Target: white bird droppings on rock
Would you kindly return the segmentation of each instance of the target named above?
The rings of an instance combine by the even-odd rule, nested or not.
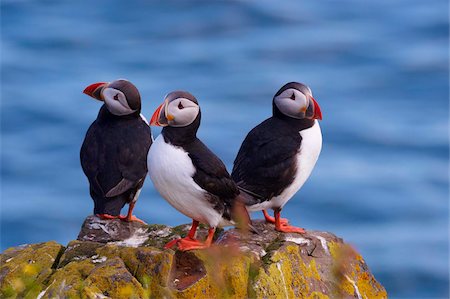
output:
[[[355,281],[351,279],[348,275],[345,275],[346,279],[352,284],[354,288],[358,299],[363,299],[363,297],[362,297],[358,287],[355,282]]]
[[[73,257],[73,260],[77,261],[86,259],[88,257],[83,255],[81,256],[77,256]]]
[[[284,292],[287,299],[288,297],[288,292],[286,284],[286,282],[283,271],[282,272],[282,268],[280,263],[279,261],[276,265],[276,266],[279,271],[281,275],[282,280],[284,288]]]
[[[103,256],[99,258],[98,259],[98,255],[94,256],[92,258],[92,263],[101,263],[106,261],[107,259],[107,257]]]
[[[158,231],[155,233],[154,234],[159,237],[165,237],[169,236],[170,232],[171,234],[171,229],[168,227],[167,227],[163,229]]]
[[[311,241],[302,237],[285,236],[285,241],[290,242],[297,243],[295,244],[302,245],[308,245],[312,242]]]
[[[121,246],[133,247],[137,247],[141,245],[148,239],[149,235],[146,229],[137,229],[132,236],[122,241],[112,242],[110,243],[115,244]]]
[[[326,253],[326,254],[330,255],[329,249],[327,243],[326,239],[324,237],[320,236],[316,236],[317,238],[318,239],[319,239],[323,248]]]
[[[268,253],[263,249],[261,249],[260,256],[262,257],[266,255]]]
[[[46,288],[46,289],[40,292],[36,298],[37,299],[41,299],[45,294],[48,289],[49,289],[50,285]]]
[[[99,293],[95,293],[93,298],[98,299],[103,299],[112,298],[107,296],[106,296],[103,294]]]

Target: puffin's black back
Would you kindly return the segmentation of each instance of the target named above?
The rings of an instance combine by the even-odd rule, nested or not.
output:
[[[193,123],[185,127],[163,127],[162,134],[166,142],[183,148],[188,154],[196,170],[193,177],[194,181],[203,189],[207,191],[209,198],[207,198],[210,203],[219,213],[223,213],[223,218],[231,220],[231,212],[234,202],[239,194],[239,190],[231,177],[222,161],[204,144],[195,136],[200,123],[201,114],[199,114]]]
[[[83,170],[89,181],[91,194],[95,204],[94,214],[108,214],[116,216],[127,202],[131,201],[136,193],[142,186],[147,173],[147,153],[152,143],[150,127],[143,121],[138,112],[127,116],[116,116],[111,114],[104,105],[100,110],[97,118],[92,124],[88,130],[80,152],[81,163]]]
[[[242,144],[235,160],[232,173],[232,177],[239,187],[246,195],[247,205],[252,205],[266,201],[280,194],[287,187],[292,183],[295,177],[297,166],[297,154],[302,142],[302,138],[298,131],[311,127],[315,121],[306,119],[296,119],[285,117],[280,118],[276,117],[271,117],[257,126],[249,132]]]

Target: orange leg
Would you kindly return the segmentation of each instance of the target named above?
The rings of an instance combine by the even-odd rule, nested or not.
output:
[[[172,247],[177,244],[179,250],[184,251],[207,248],[211,246],[215,230],[215,228],[210,228],[208,232],[208,236],[205,242],[202,242],[196,239],[195,240],[195,235],[199,222],[194,219],[191,228],[188,234],[185,238],[173,240],[166,244],[164,248],[167,249]]]
[[[273,217],[268,214],[267,210],[263,210],[263,212],[266,222],[269,223],[275,224],[275,218]],[[280,221],[282,223],[286,223],[286,224],[288,223],[288,219],[284,218],[281,218]]]
[[[187,237],[183,238],[186,239],[195,240],[195,235],[199,222],[195,220],[193,220],[193,222]],[[164,248],[167,249],[171,248],[181,240],[183,239],[174,239],[166,244]]]
[[[135,204],[135,202],[131,202],[129,205],[129,207],[128,212],[126,216],[119,216],[119,218],[120,220],[128,222],[135,221],[146,224],[145,223],[145,222],[133,215],[132,214]]]
[[[292,232],[293,233],[301,233],[299,234],[305,233],[305,230],[302,228],[291,226],[286,223],[281,222],[280,213],[281,210],[280,209],[276,209],[274,210],[275,220],[275,229],[278,231],[288,233]]]

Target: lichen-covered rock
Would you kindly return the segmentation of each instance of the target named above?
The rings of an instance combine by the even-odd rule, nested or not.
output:
[[[64,247],[53,241],[49,242],[30,245],[24,245],[17,247],[8,249],[0,255],[0,292],[1,298],[17,298],[15,297],[35,298],[39,293],[52,273],[54,268]]]
[[[130,224],[115,220],[110,223],[99,222],[98,218],[91,216],[86,219],[78,240],[72,241],[65,248],[53,242],[45,243],[54,246],[53,262],[40,266],[38,273],[29,276],[26,267],[21,266],[26,259],[41,260],[47,251],[39,250],[44,244],[9,249],[1,255],[2,261],[13,257],[20,262],[1,269],[2,297],[24,297],[28,294],[42,298],[270,298],[388,298],[385,289],[378,283],[370,272],[364,260],[354,249],[332,234],[324,232],[308,231],[304,234],[284,234],[276,232],[273,226],[262,221],[255,221],[254,225],[260,234],[244,233],[234,229],[216,233],[216,243],[209,249],[184,252],[163,249],[163,245],[170,240],[187,234],[190,225],[175,226]],[[11,283],[10,277],[27,277],[23,283]],[[203,226],[198,231],[199,238],[204,238],[207,230]],[[125,237],[121,241],[117,236]]]
[[[48,281],[48,285],[40,294],[41,298],[81,298],[85,287],[85,280],[96,266],[96,265],[89,260],[81,260],[79,261],[69,263],[63,267],[56,270],[56,271]]]
[[[141,285],[132,274],[128,271],[123,262],[118,256],[107,260],[96,267],[90,272],[88,277],[84,280],[85,286],[84,291],[90,296],[89,294],[97,294],[113,298],[144,298],[144,290]]]

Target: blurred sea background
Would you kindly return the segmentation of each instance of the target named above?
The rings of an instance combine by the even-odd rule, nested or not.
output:
[[[1,250],[20,244],[54,240],[64,244],[75,238],[86,215],[90,214],[93,206],[79,161],[79,150],[87,128],[96,117],[100,104],[81,93],[91,83],[126,78],[134,82],[140,90],[143,101],[143,114],[149,118],[166,93],[175,89],[188,90],[199,99],[203,113],[199,137],[223,160],[230,170],[239,146],[249,130],[271,115],[271,102],[274,94],[285,82],[298,81],[309,84],[322,109],[323,150],[313,174],[302,190],[288,203],[283,214],[295,224],[310,229],[331,231],[355,246],[361,252],[375,276],[387,289],[390,298],[448,298],[449,246],[448,158],[449,67],[448,54],[448,1],[390,0],[368,1],[171,1],[58,1],[2,0],[1,5],[1,179]],[[159,196],[148,178],[135,210],[136,215],[150,223],[177,224],[190,222],[188,218],[178,213]],[[161,130],[152,128],[156,137]]]

